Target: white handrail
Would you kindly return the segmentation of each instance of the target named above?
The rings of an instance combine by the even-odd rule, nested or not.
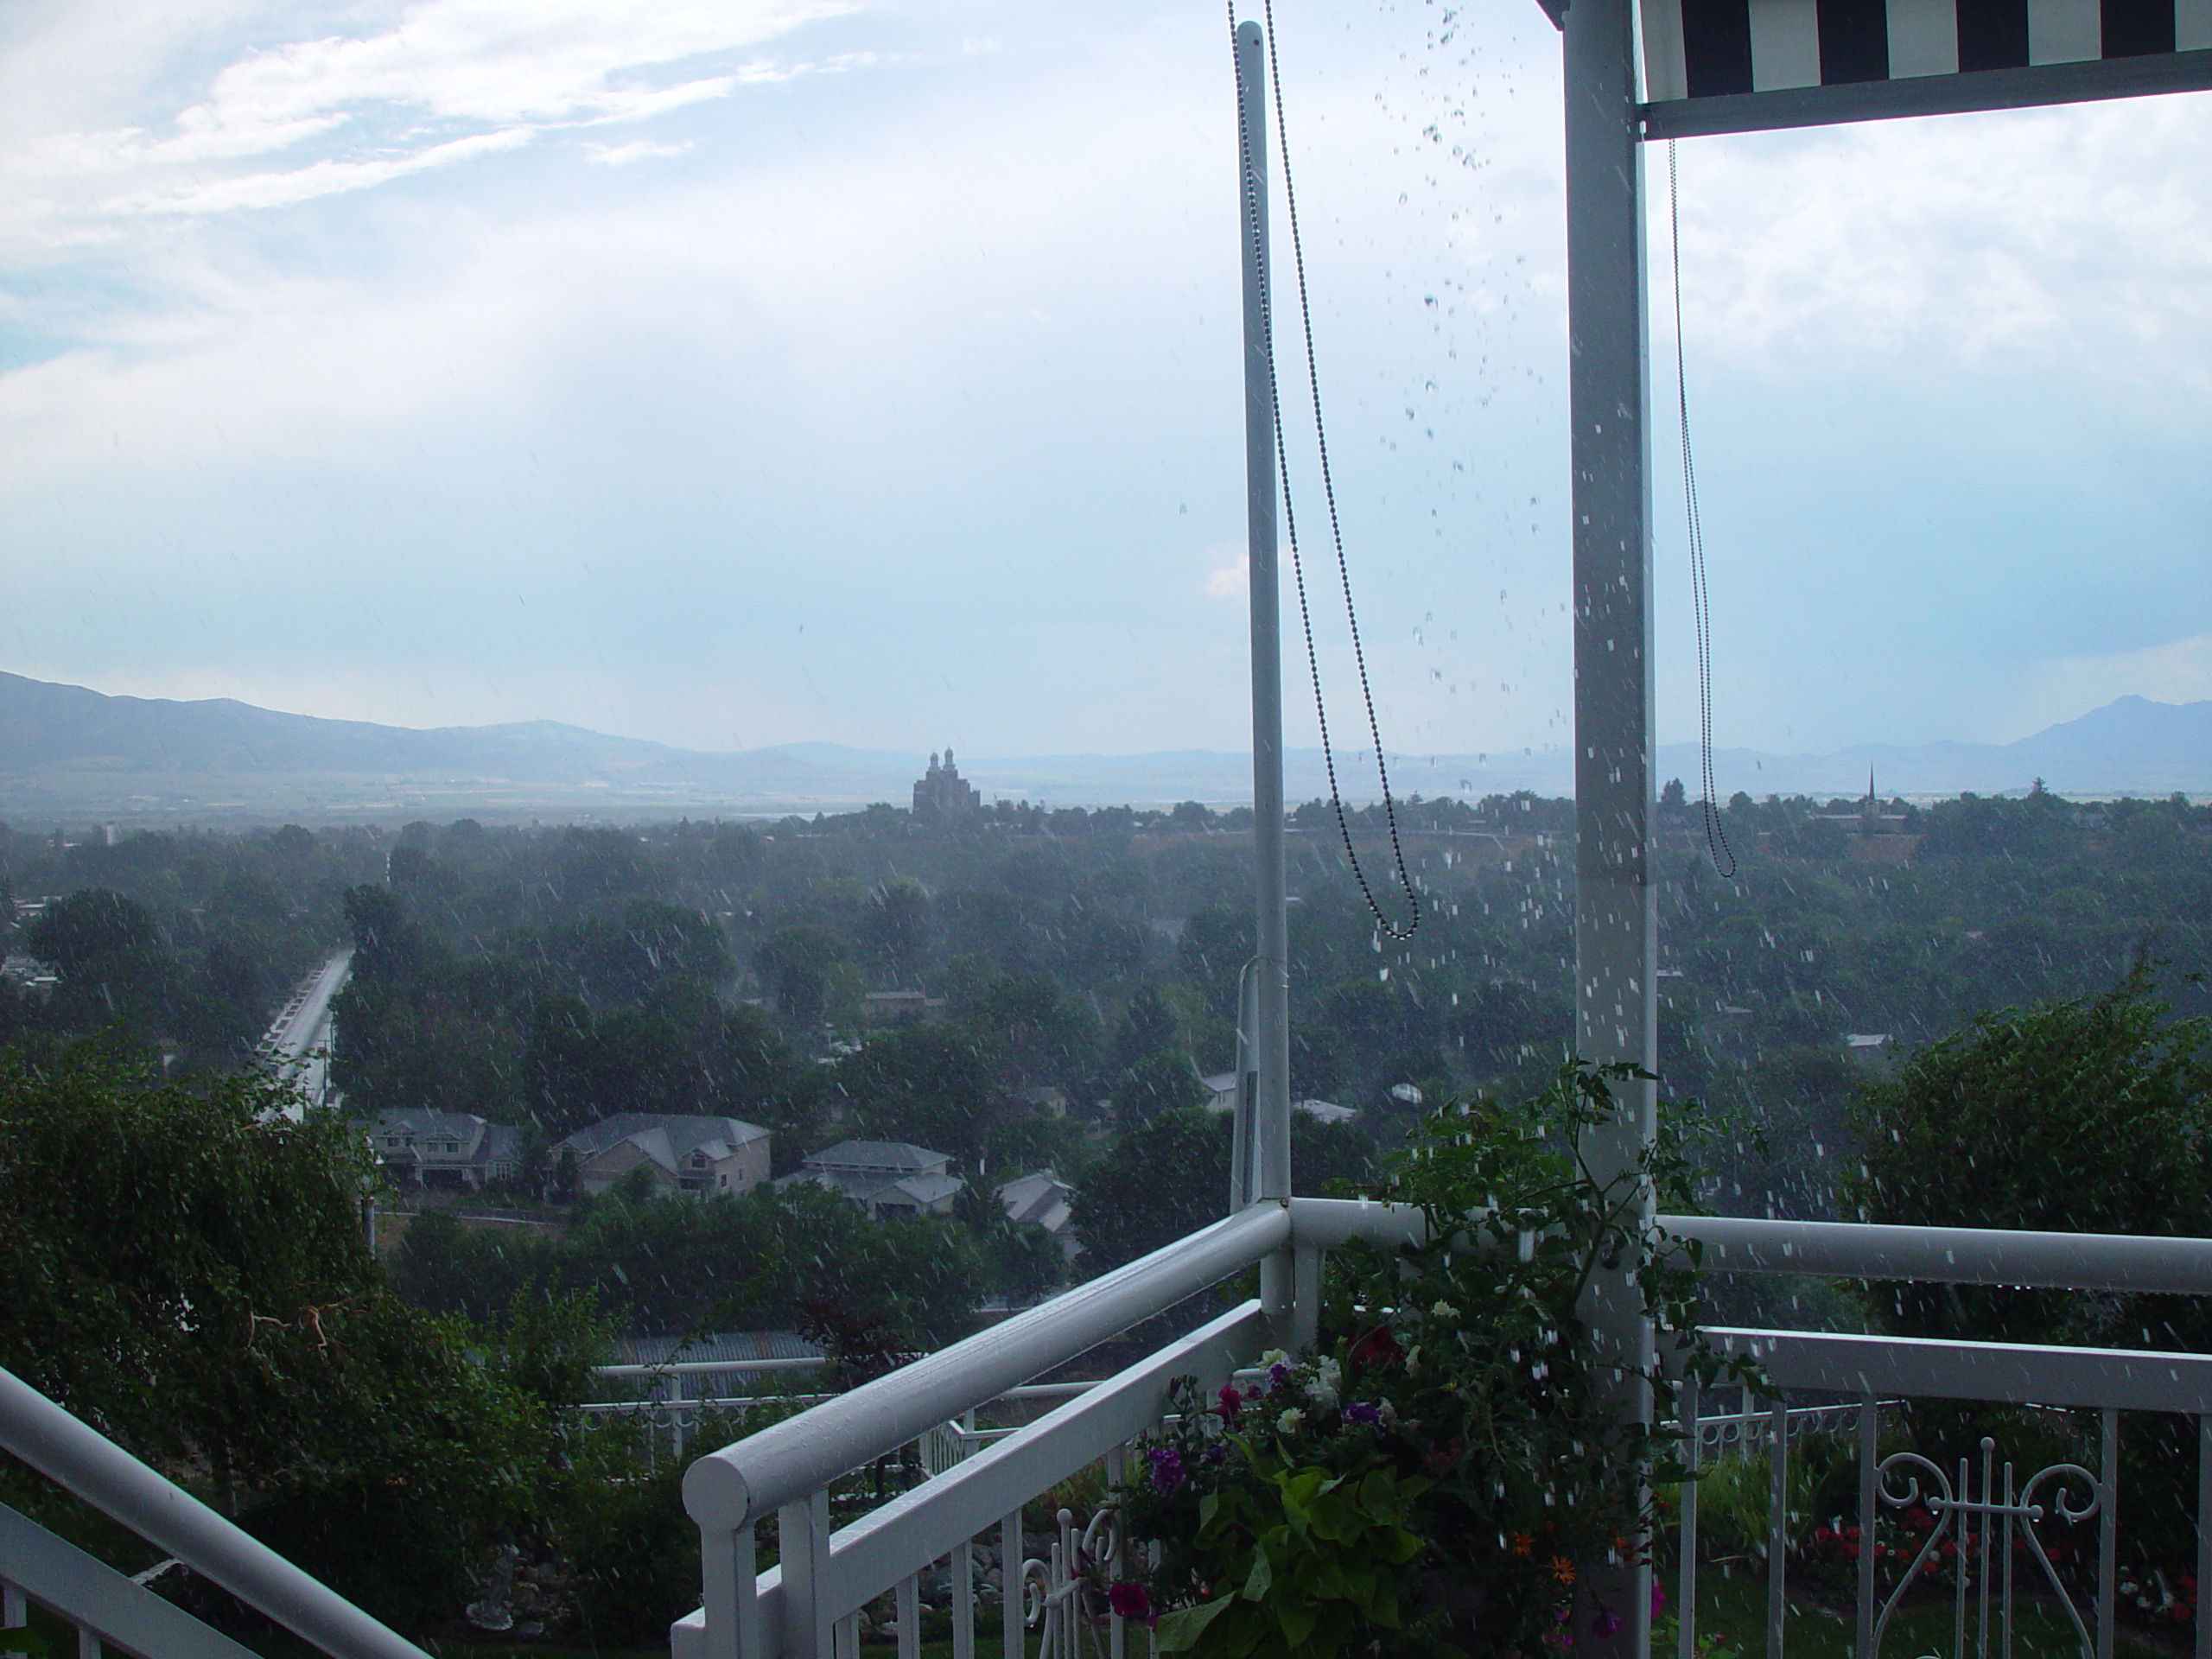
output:
[[[696,1461],[685,1473],[683,1488],[686,1510],[702,1528],[732,1531],[789,1503],[820,1490],[839,1476],[910,1441],[950,1414],[991,1399],[1179,1302],[1290,1243],[1290,1209],[1281,1202],[1262,1202],[989,1329]]]
[[[1662,1215],[1656,1222],[1668,1233],[1703,1244],[1702,1267],[1708,1271],[1795,1272],[1821,1276],[2181,1294],[2212,1294],[2212,1239]]]
[[[0,1370],[0,1446],[209,1580],[335,1659],[429,1659],[422,1650],[6,1370]]]
[[[2212,1239],[1663,1214],[1654,1218],[1663,1233],[1700,1243],[1707,1271],[1796,1273],[1818,1276],[2178,1294],[2212,1294]],[[1409,1205],[1299,1198],[1290,1202],[1296,1241],[1326,1249],[1358,1238],[1379,1243],[1418,1243],[1427,1236],[1421,1211]]]

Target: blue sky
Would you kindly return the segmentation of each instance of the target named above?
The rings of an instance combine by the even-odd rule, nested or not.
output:
[[[1232,92],[1224,12],[1210,5],[528,0],[330,4],[16,0],[0,29],[0,668],[143,696],[226,696],[310,713],[423,725],[547,717],[704,748],[816,740],[1001,754],[1243,747],[1246,730]],[[2128,692],[2182,701],[2212,691],[2212,97],[2197,96],[1684,143],[1685,327],[1713,574],[1719,741],[1775,751],[1933,739],[2009,740]],[[1499,751],[1561,740],[1568,692],[1557,38],[1534,4],[1281,3],[1281,41],[1340,493],[1388,742],[1414,752]],[[1663,241],[1652,260],[1663,739],[1694,734]],[[1341,624],[1323,617],[1335,719],[1355,715]],[[1663,225],[1664,153],[1649,174]]]

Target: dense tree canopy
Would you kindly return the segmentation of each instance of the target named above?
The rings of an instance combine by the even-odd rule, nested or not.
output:
[[[550,1440],[537,1401],[469,1359],[461,1335],[390,1293],[365,1244],[360,1209],[365,1162],[357,1139],[328,1118],[295,1123],[272,1113],[284,1097],[251,1077],[217,1079],[203,1090],[159,1082],[130,1065],[82,1046],[51,1056],[39,1067],[0,1056],[0,1268],[10,1290],[0,1302],[0,1364],[147,1458],[202,1475],[222,1507],[364,1605],[408,1622],[454,1606],[479,1554],[530,1513]]]

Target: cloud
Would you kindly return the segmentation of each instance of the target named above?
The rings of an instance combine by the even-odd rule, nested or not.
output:
[[[1204,591],[1210,596],[1219,599],[1241,599],[1248,592],[1249,555],[1224,545],[1210,550],[1210,557],[1218,562],[1207,572],[1203,583]]]
[[[664,92],[642,78],[646,72],[709,54],[758,46],[810,22],[852,9],[839,0],[425,0],[405,11],[397,27],[380,35],[298,42],[248,54],[217,75],[207,100],[178,117],[184,133],[257,134],[279,143],[301,124],[373,105],[410,109],[430,118],[501,124],[575,120],[632,112],[640,99]]]
[[[617,145],[588,144],[585,148],[588,159],[599,165],[623,166],[645,159],[676,157],[687,153],[692,147],[689,141],[679,143],[663,143],[644,139],[638,139]]]
[[[288,206],[315,198],[370,188],[397,178],[486,155],[512,150],[529,143],[534,135],[529,128],[515,128],[457,139],[389,160],[356,162],[325,161],[290,171],[250,175],[178,193],[155,192],[109,203],[111,212],[196,214]]]
[[[214,75],[203,98],[174,112],[125,124],[42,133],[22,146],[8,170],[50,193],[18,207],[20,218],[49,245],[82,238],[67,219],[73,215],[194,214],[282,206],[345,193],[518,146],[547,129],[641,121],[728,94],[741,86],[861,66],[874,59],[865,53],[809,63],[702,61],[753,52],[811,22],[855,10],[853,0],[419,0],[383,32],[311,39],[244,51]],[[223,177],[219,166],[313,146],[323,151],[302,166]],[[116,191],[112,180],[136,173],[138,188]],[[70,180],[93,187],[73,203]]]
[[[1923,380],[1957,372],[2062,362],[2093,363],[2101,375],[2207,383],[2202,353],[2176,353],[2176,345],[2212,338],[2212,293],[2202,278],[2212,258],[2212,177],[2175,161],[2212,148],[2212,98],[2198,94],[1837,127],[1802,136],[1766,134],[1685,143],[1681,149],[1684,299],[1692,362],[1781,378],[1872,357]],[[1654,313],[1665,313],[1668,253],[1664,167],[1652,167]]]

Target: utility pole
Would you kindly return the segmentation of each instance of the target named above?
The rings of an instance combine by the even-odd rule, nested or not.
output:
[[[1255,1084],[1250,1145],[1250,1195],[1255,1200],[1286,1200],[1290,1195],[1287,912],[1285,877],[1280,602],[1277,539],[1277,443],[1268,295],[1266,43],[1260,24],[1248,20],[1234,32],[1238,92],[1250,626],[1257,950],[1252,986],[1251,1061]],[[1288,1306],[1288,1262],[1272,1260],[1263,1265],[1262,1298],[1272,1309]]]

